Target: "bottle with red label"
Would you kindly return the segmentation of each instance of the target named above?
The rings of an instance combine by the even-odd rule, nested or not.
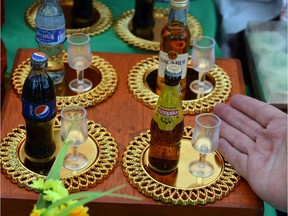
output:
[[[34,164],[42,165],[45,169],[45,164],[48,164],[55,159],[55,152],[56,148],[53,131],[55,117],[57,112],[56,105],[56,95],[53,81],[47,73],[47,54],[40,52],[34,52],[31,57],[31,70],[24,83],[21,97],[22,105],[22,115],[25,119],[26,131],[26,139],[24,147],[24,151],[27,159],[30,164]]]
[[[162,173],[168,173],[174,171],[177,167],[179,161],[180,153],[181,140],[183,135],[184,129],[184,122],[183,115],[182,100],[180,94],[180,87],[179,83],[181,79],[181,66],[171,64],[167,66],[165,72],[165,81],[154,112],[150,127],[150,132],[151,136],[150,143],[148,158],[150,167],[157,172]]]

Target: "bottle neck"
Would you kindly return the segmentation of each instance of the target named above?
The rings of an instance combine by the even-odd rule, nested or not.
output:
[[[178,96],[179,92],[179,81],[175,82],[174,80],[173,82],[165,80],[165,82],[162,88],[161,95],[164,94],[168,93],[169,94],[177,94]]]
[[[179,25],[185,27],[183,26],[187,26],[187,13],[186,8],[175,8],[170,5],[170,9],[168,19],[168,25],[171,26],[175,25],[175,24],[179,26]]]
[[[35,73],[40,74],[41,73],[45,73],[46,72],[47,64],[48,63],[44,64],[46,63],[42,64],[33,63],[35,64],[30,66],[32,66],[32,71]]]

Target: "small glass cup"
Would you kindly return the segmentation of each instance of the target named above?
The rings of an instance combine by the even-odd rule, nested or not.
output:
[[[86,118],[86,111],[83,107],[77,106],[71,105],[73,106],[68,106],[62,109],[61,114],[61,140],[64,141],[69,142],[69,144],[72,148],[72,153],[67,154],[64,160],[63,166],[70,170],[79,170],[85,167],[88,163],[87,156],[82,153],[78,153],[78,146],[84,143],[88,138],[88,132]]]
[[[213,87],[212,83],[205,79],[207,73],[214,67],[215,61],[215,50],[214,52],[215,43],[214,39],[211,38],[206,36],[199,36],[193,40],[193,47],[191,60],[191,64],[194,70],[198,71],[198,80],[194,80],[194,81],[190,83],[190,87],[191,91],[197,94],[206,94],[210,93],[213,89]]]
[[[89,35],[81,33],[75,33],[70,36],[69,36],[67,40],[68,42],[68,63],[70,67],[76,70],[77,74],[77,79],[72,80],[69,84],[70,89],[74,91],[79,93],[89,91],[92,87],[92,82],[89,80],[84,78],[84,70],[90,66],[92,60],[91,56],[90,39]]]
[[[200,153],[200,159],[193,161],[189,164],[188,169],[190,173],[197,177],[202,177],[200,178],[208,177],[212,175],[214,171],[214,166],[208,161],[206,161],[206,156],[208,153],[212,153],[218,148],[219,140],[219,134],[221,122],[220,118],[214,114],[208,113],[203,113],[196,116],[196,123],[192,137],[191,142],[192,140],[192,146],[196,151]]]

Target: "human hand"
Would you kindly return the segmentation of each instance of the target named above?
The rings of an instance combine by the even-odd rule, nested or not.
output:
[[[287,212],[287,123],[287,114],[270,105],[244,95],[236,95],[231,98],[231,106],[224,104],[219,104],[215,106],[213,112],[221,118],[222,122],[220,131],[219,150],[225,158],[236,170],[241,176],[245,178],[254,192],[263,200],[279,210]]]

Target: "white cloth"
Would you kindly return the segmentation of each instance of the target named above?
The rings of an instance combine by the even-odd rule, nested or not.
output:
[[[245,29],[247,25],[247,22],[252,21],[267,21],[272,19],[280,15],[282,4],[282,0],[215,0],[218,10],[221,16],[222,16],[221,27],[222,34],[226,35],[227,34],[235,34]]]

